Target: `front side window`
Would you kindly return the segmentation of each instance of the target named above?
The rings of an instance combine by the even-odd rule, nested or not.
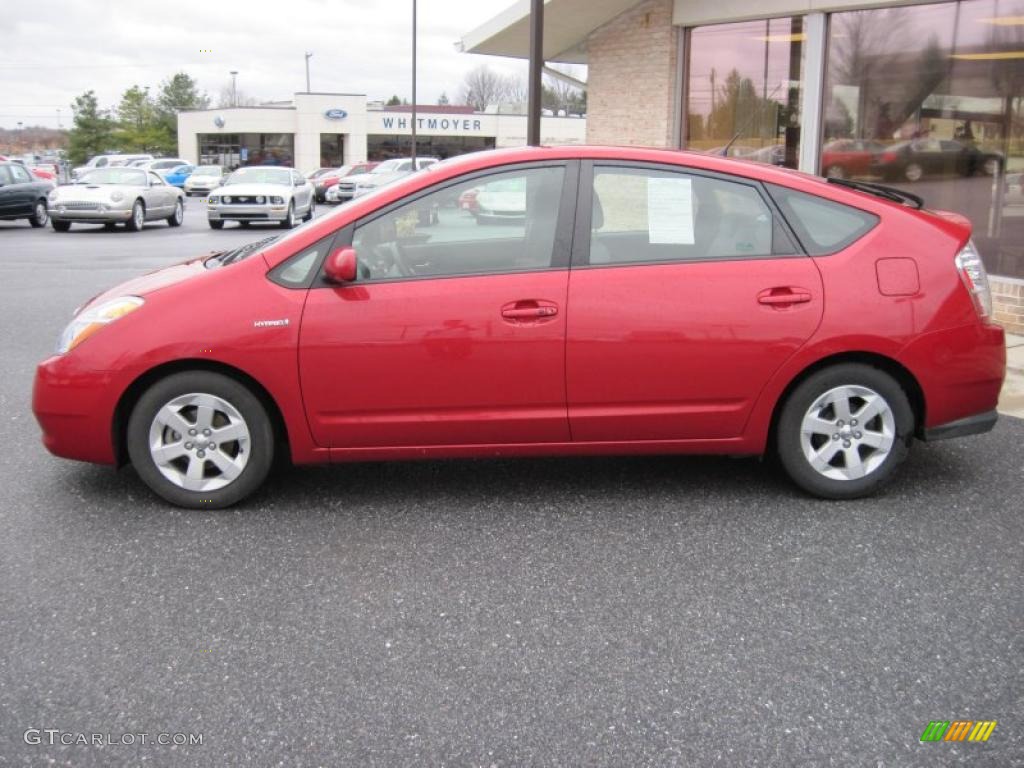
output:
[[[777,243],[773,250],[773,240],[786,237],[774,224],[772,213],[754,185],[672,171],[598,166],[594,172],[589,264],[623,264],[759,257],[792,252],[787,243]]]
[[[564,172],[560,165],[495,173],[439,189],[358,226],[355,231],[353,241],[360,267],[360,280],[369,280],[529,271],[551,268]]]
[[[13,165],[11,168],[15,183],[28,183],[32,181],[32,177],[26,169],[17,165]]]

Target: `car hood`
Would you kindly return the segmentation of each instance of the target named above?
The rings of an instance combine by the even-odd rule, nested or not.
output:
[[[73,184],[69,185],[62,185],[56,188],[58,193],[57,200],[62,201],[76,200],[89,201],[109,201],[111,194],[116,191],[121,191],[124,196],[128,197],[142,192],[146,188],[127,185],[105,184]]]
[[[292,194],[293,187],[284,185],[265,183],[252,183],[250,184],[242,184],[222,185],[219,190],[219,195],[263,195],[265,196],[270,195],[287,196]]]
[[[367,174],[364,179],[359,180],[364,183],[369,182],[376,186],[383,186],[397,180],[405,177],[411,175],[412,171],[394,171],[396,172],[377,174]]]
[[[363,173],[359,174],[353,174],[342,178],[338,181],[343,181],[347,183],[358,183],[367,181],[367,180],[375,177],[375,175],[371,173]]]
[[[128,280],[112,287],[98,295],[82,306],[82,310],[93,304],[123,296],[138,296],[142,297],[195,276],[209,272],[204,265],[205,261],[209,255],[191,259],[185,262],[159,269]]]

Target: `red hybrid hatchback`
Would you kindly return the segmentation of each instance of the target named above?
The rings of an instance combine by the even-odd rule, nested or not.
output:
[[[822,179],[758,164],[686,152],[606,147],[557,147],[484,152],[450,160],[355,201],[293,232],[149,274],[106,292],[82,308],[63,334],[57,354],[38,366],[33,405],[47,449],[59,456],[114,465],[130,462],[155,493],[180,506],[204,508],[230,506],[259,488],[277,454],[299,463],[443,457],[666,453],[775,454],[800,488],[826,498],[853,498],[872,492],[892,476],[913,442],[986,432],[993,427],[1005,366],[1004,332],[992,323],[988,280],[963,217],[921,209],[919,198],[881,186]],[[490,215],[478,218],[458,202],[471,189],[487,189]]]

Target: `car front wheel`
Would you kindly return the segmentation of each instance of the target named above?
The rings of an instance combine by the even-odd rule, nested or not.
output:
[[[49,219],[47,205],[45,200],[41,199],[35,202],[32,216],[29,219],[30,225],[34,228],[40,228],[45,226]]]
[[[67,221],[57,220],[51,219],[50,223],[53,229],[58,232],[65,232],[69,231],[71,226],[71,222]]]
[[[145,209],[141,200],[136,200],[132,208],[130,217],[126,224],[126,228],[132,231],[138,231],[142,230],[145,222]]]
[[[295,211],[294,200],[289,205],[286,218],[280,222],[280,228],[291,229],[295,227]]]
[[[860,363],[845,363],[818,371],[797,386],[785,403],[778,422],[776,439],[779,459],[794,482],[809,493],[828,499],[852,499],[872,494],[891,478],[908,453],[914,430],[914,415],[906,394],[898,382],[880,369]]]
[[[178,199],[175,204],[174,212],[168,217],[167,222],[171,227],[177,227],[181,225],[183,221],[183,203]]]
[[[311,196],[308,209],[306,214],[303,218],[303,221],[307,222],[311,220],[314,216],[316,203],[315,199]]]
[[[190,371],[171,375],[159,381],[143,394],[132,411],[126,435],[129,456],[140,477],[155,493],[175,505],[196,509],[223,508],[239,502],[257,489],[268,475],[274,456],[274,432],[265,408],[257,397],[241,383],[225,375],[206,371]]]

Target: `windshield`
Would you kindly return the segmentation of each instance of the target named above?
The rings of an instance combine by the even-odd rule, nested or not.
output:
[[[194,170],[194,175],[201,176],[218,176],[222,175],[222,170],[220,166],[199,166]]]
[[[124,167],[113,167],[90,171],[84,175],[82,181],[87,184],[106,184],[140,186],[146,186],[146,173],[142,170]]]
[[[395,158],[381,163],[369,173],[378,174],[391,173],[398,169],[403,160]]]
[[[291,172],[287,169],[265,168],[240,168],[232,173],[224,184],[231,185],[257,183],[291,186]]]

